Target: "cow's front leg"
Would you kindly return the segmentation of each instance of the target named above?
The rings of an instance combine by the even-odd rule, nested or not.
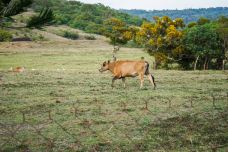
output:
[[[126,85],[125,80],[126,80],[124,76],[122,79],[122,80],[124,88],[126,87]]]
[[[144,88],[143,87],[144,78],[144,74],[140,74],[139,76],[141,84],[140,85],[140,89]]]
[[[114,83],[117,78],[118,77],[113,77],[112,82],[111,88],[112,87],[113,88],[114,87]]]

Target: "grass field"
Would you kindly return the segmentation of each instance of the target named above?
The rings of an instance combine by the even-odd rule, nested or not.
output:
[[[200,71],[152,70],[153,59],[140,49],[123,48],[118,52],[117,59],[139,60],[143,55],[151,65],[150,69],[154,75],[158,88],[154,91],[148,80],[145,80],[144,88],[140,90],[138,78],[129,78],[125,81],[128,88],[124,89],[121,80],[116,81],[115,88],[111,89],[111,74],[107,72],[102,74],[98,71],[102,62],[112,58],[112,47],[103,40],[88,41],[83,39],[78,41],[50,42],[34,42],[4,43],[0,44],[0,151],[116,151],[224,151],[228,151],[228,71]],[[16,73],[9,71],[10,67],[18,66],[24,66],[26,70],[22,73]]]

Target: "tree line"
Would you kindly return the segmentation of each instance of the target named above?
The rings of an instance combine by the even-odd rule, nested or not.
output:
[[[227,16],[228,14],[228,7],[216,7],[214,8],[204,8],[194,9],[172,10],[150,10],[150,11],[134,9],[130,10],[125,10],[123,9],[119,11],[126,13],[127,13],[131,15],[138,16],[142,18],[146,18],[148,20],[153,21],[152,15],[153,16],[157,16],[161,17],[164,16],[168,16],[173,19],[181,17],[184,21],[185,23],[196,22],[201,17],[205,17],[211,20],[213,20],[219,17],[220,16]]]
[[[182,18],[177,18],[173,20],[169,16],[158,17],[153,17],[155,22],[144,22],[140,27],[134,26],[130,26],[118,19],[114,18],[109,19],[105,22],[106,26],[106,36],[110,38],[112,44],[116,45],[120,45],[125,44],[129,41],[132,41],[137,44],[144,48],[147,52],[155,57],[155,63],[157,68],[163,68],[170,69],[173,65],[177,64],[177,69],[205,69],[224,69],[225,65],[228,55],[227,51],[228,39],[228,18],[223,16],[220,17],[216,20],[212,21],[206,18],[201,18],[196,22],[192,22],[186,25]]]

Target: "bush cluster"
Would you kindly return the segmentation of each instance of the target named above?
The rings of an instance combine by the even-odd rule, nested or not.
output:
[[[1,29],[0,30],[0,42],[9,41],[13,40],[12,39],[12,34],[9,32],[5,30]]]
[[[83,37],[86,39],[89,40],[96,40],[96,37],[92,35],[87,35]]]
[[[75,40],[79,38],[79,34],[75,32],[69,31],[63,31],[63,37],[70,39]]]
[[[32,16],[27,22],[27,27],[38,27],[45,24],[50,22],[52,21],[54,17],[52,9],[48,8],[44,8],[44,10],[43,8],[38,16],[36,15]]]

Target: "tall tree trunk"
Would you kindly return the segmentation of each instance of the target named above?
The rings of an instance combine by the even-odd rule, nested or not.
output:
[[[206,69],[208,70],[209,69],[210,57],[208,57],[206,65]]]
[[[153,69],[156,70],[157,68],[157,62],[155,62],[157,61],[153,62]]]
[[[206,70],[207,62],[207,57],[206,55],[203,67],[204,70]]]
[[[199,57],[198,55],[194,63],[194,70],[196,70],[197,65]]]
[[[224,58],[222,65],[222,70],[225,70],[225,66],[226,60]]]

